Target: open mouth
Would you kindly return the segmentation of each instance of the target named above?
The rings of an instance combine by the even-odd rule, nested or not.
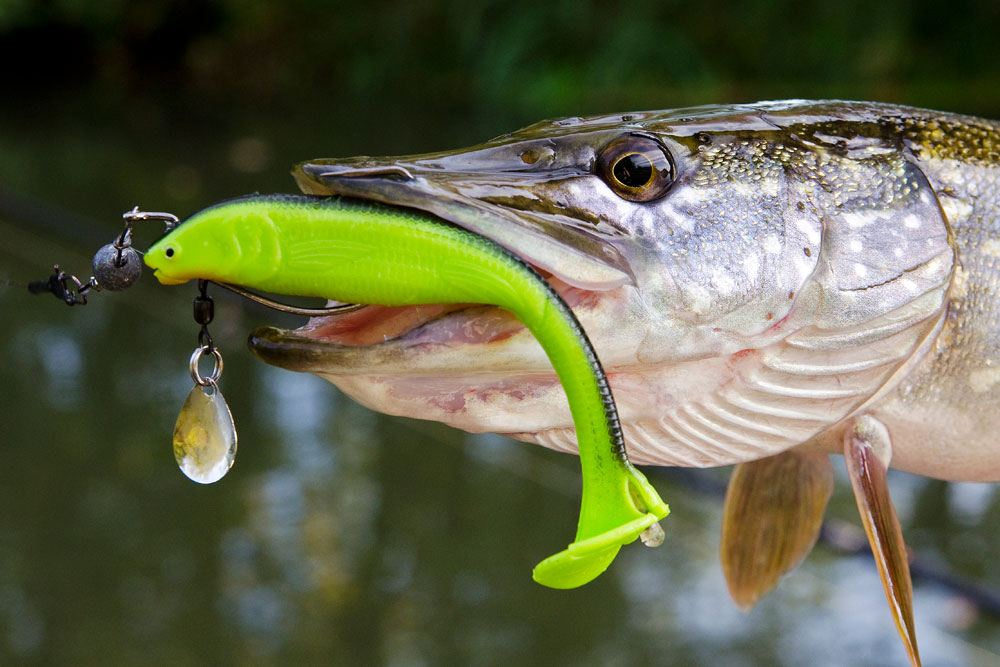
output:
[[[274,339],[279,330],[283,339],[299,338],[303,344],[307,341],[333,346],[360,348],[392,344],[409,346],[436,346],[487,345],[501,342],[527,330],[513,314],[495,306],[471,303],[452,303],[409,306],[392,306],[368,305],[356,310],[311,318],[306,324],[296,330],[284,331],[265,327],[255,332],[255,337],[268,329],[267,337]],[[599,297],[598,293],[573,287],[552,275],[539,271],[574,311],[592,306]]]
[[[512,334],[523,327],[515,318],[494,307],[471,304],[430,304],[430,305],[390,307],[371,305],[350,313],[314,318],[296,332],[314,340],[353,346],[365,346],[403,339],[415,344],[423,341],[446,344],[450,342],[487,343]]]

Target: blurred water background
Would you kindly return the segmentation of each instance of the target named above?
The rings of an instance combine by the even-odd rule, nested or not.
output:
[[[689,475],[647,471],[673,509],[661,549],[626,548],[609,573],[579,591],[550,591],[531,582],[530,567],[571,539],[579,500],[576,459],[490,435],[468,435],[434,424],[382,416],[363,409],[318,379],[258,364],[245,348],[245,334],[260,323],[297,323],[219,293],[213,333],[227,360],[222,387],[237,421],[241,447],[235,468],[220,483],[202,488],[176,470],[169,443],[173,422],[191,383],[186,364],[198,334],[189,311],[194,288],[162,288],[148,275],[126,294],[97,294],[86,308],[66,308],[50,297],[30,296],[22,283],[47,276],[54,262],[87,277],[91,253],[119,232],[121,213],[134,205],[186,215],[212,202],[250,192],[294,191],[288,168],[304,158],[421,152],[470,145],[546,117],[791,97],[873,99],[1000,117],[999,4],[985,1],[927,2],[651,2],[480,0],[332,2],[0,0],[0,448],[0,663],[34,665],[867,665],[906,664],[869,556],[848,556],[823,545],[750,614],[741,613],[728,600],[717,557],[721,501],[710,489],[725,483],[728,469]],[[891,481],[909,545],[922,563],[953,572],[986,591],[999,591],[1000,504],[992,485],[950,484],[898,474]],[[917,625],[925,665],[998,665],[999,619],[951,586],[916,578]],[[838,459],[839,484],[829,516],[856,527],[855,508]]]

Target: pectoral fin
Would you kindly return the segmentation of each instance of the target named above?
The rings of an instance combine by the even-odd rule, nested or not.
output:
[[[856,420],[855,425],[844,434],[844,455],[859,511],[876,563],[897,629],[913,666],[919,667],[920,663],[914,625],[911,580],[907,555],[900,524],[890,498],[887,482],[887,471],[892,449],[889,433],[884,425],[872,417],[865,415]]]
[[[801,453],[792,450],[767,458],[737,465],[730,480],[725,501],[721,542],[721,561],[731,596],[738,606],[747,610],[777,585],[781,576],[797,566],[812,548],[818,537],[825,509],[833,489],[833,474],[828,455],[820,453]]]

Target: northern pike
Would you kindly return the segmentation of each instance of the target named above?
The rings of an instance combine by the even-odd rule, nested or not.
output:
[[[914,665],[919,663],[912,622],[910,581],[902,537],[885,481],[888,466],[938,479],[994,481],[999,478],[1000,331],[996,290],[1000,249],[1000,124],[979,118],[877,103],[784,101],[548,120],[470,148],[408,157],[321,159],[300,163],[292,173],[304,193],[370,200],[424,211],[492,240],[539,270],[571,307],[595,346],[617,399],[627,451],[635,463],[676,466],[736,465],[724,511],[722,559],[733,598],[749,607],[807,554],[814,542],[832,486],[829,453],[843,453],[898,629]],[[317,373],[366,406],[390,414],[437,420],[468,431],[493,431],[562,451],[576,451],[572,420],[562,388],[534,337],[512,316],[491,306],[455,304],[428,308],[371,306],[350,314],[314,319],[296,331],[265,327],[253,332],[249,345],[262,360],[284,368]]]

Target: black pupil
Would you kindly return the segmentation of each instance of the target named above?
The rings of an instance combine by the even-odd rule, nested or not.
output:
[[[616,180],[628,187],[636,188],[641,187],[649,183],[653,174],[653,165],[647,157],[638,153],[632,153],[623,156],[616,162],[613,168],[613,174]]]
[[[167,248],[165,251],[165,256],[168,257],[172,257],[174,254],[174,249],[172,248]]]

